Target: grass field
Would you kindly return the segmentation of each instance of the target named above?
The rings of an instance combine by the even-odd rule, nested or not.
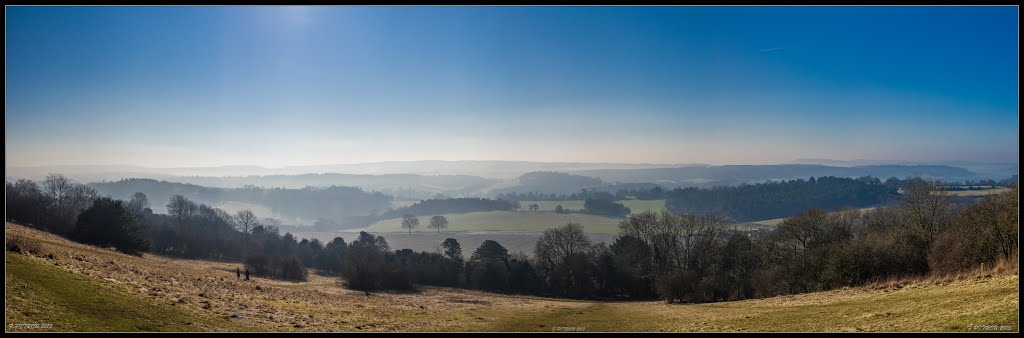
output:
[[[498,294],[424,286],[416,293],[374,293],[369,296],[337,286],[338,279],[311,273],[309,282],[296,283],[267,280],[240,281],[235,278],[232,263],[172,259],[153,255],[135,257],[70,242],[55,236],[9,223],[5,225],[5,236],[29,240],[41,247],[33,255],[6,253],[5,320],[7,324],[51,324],[49,328],[8,327],[8,331],[412,331],[877,331],[969,331],[976,325],[1006,326],[1003,331],[1018,331],[1018,277],[1016,272],[992,275],[978,274],[949,279],[924,279],[893,284],[745,301],[704,304],[668,304],[656,301],[634,302],[578,301]]]
[[[627,200],[622,200],[617,202],[622,203],[631,210],[632,213],[637,213],[645,211],[651,211],[660,212],[661,210],[665,210],[665,199],[653,200],[645,200],[629,199]]]
[[[527,209],[529,205],[534,204],[538,204],[541,211],[554,211],[557,205],[562,205],[562,207],[568,210],[582,210],[584,207],[584,200],[565,200],[563,201],[519,201],[522,208]]]
[[[447,231],[451,232],[470,231],[502,231],[525,232],[540,232],[546,229],[562,226],[568,222],[576,222],[582,224],[586,232],[597,233],[616,233],[621,219],[617,219],[594,215],[575,213],[558,214],[552,211],[531,212],[527,211],[514,212],[508,211],[491,211],[489,212],[476,212],[461,214],[444,214],[449,222]],[[396,218],[379,221],[365,228],[348,230],[355,232],[361,231],[374,232],[407,232],[407,230],[401,227],[401,218]],[[420,216],[420,226],[414,229],[412,233],[423,232],[436,232],[436,230],[425,227],[429,222],[430,216]]]
[[[560,214],[553,212],[558,204],[569,210],[583,210],[584,200],[569,200],[565,201],[519,201],[524,210],[531,204],[538,204],[540,212],[522,211],[517,212],[503,211],[477,212],[458,214],[444,214],[450,223],[447,231],[452,232],[502,231],[521,232],[538,232],[563,225],[569,222],[581,223],[587,233],[594,233],[613,234],[618,232],[618,225],[622,219],[618,219],[575,212]],[[379,233],[404,232],[409,231],[401,227],[401,219],[396,218],[379,221],[365,228],[347,230],[354,232],[363,231]],[[631,209],[634,213],[647,210],[652,210],[656,211],[664,209],[664,200],[624,200],[620,202]],[[414,229],[413,233],[435,232],[436,230],[427,228],[430,216],[420,216],[420,227]]]
[[[764,225],[770,227],[774,227],[786,219],[787,218],[775,218],[777,219],[762,220],[760,221],[748,222],[752,224],[757,224]],[[875,209],[875,207],[869,207],[867,208],[860,208],[859,210],[862,212],[869,211]]]

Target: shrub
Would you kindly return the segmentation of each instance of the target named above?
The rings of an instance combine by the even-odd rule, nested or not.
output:
[[[297,257],[291,256],[284,257],[280,256],[259,254],[255,254],[247,257],[245,261],[245,265],[254,275],[269,278],[293,281],[305,281],[308,277],[308,273]]]
[[[968,206],[956,217],[949,229],[938,236],[930,252],[928,259],[933,270],[939,273],[952,273],[979,267],[983,264],[991,265],[1001,259],[1007,259],[1016,254],[1018,231],[1018,220],[1017,189],[1015,188],[1008,192],[986,198],[976,204]]]
[[[41,252],[40,246],[35,242],[19,237],[13,237],[5,239],[5,246],[8,251],[16,253],[25,254],[36,254]]]

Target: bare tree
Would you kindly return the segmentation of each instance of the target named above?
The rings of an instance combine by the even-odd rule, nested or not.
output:
[[[779,223],[777,230],[782,237],[792,242],[791,248],[797,252],[803,252],[815,245],[815,241],[819,240],[824,234],[823,228],[828,216],[828,215],[823,209],[810,209],[795,216],[786,219]]]
[[[51,230],[63,234],[69,234],[73,227],[78,214],[90,206],[93,201],[98,197],[98,193],[94,188],[84,185],[74,184],[65,176],[58,174],[50,174],[42,181],[43,191],[50,201],[49,210],[49,216],[55,221],[51,225]]]
[[[650,248],[657,266],[661,269],[682,267],[681,255],[681,244],[679,240],[682,232],[682,227],[676,226],[678,216],[666,211],[659,213],[651,210],[632,214],[619,224],[620,235],[627,235],[635,237],[641,240]]]
[[[141,192],[137,192],[132,195],[130,200],[127,205],[128,211],[135,217],[141,218],[145,211],[145,210],[150,208],[151,206],[147,196]]]
[[[925,180],[919,177],[914,177],[907,181],[907,187],[904,192],[903,203],[912,224],[922,232],[929,243],[933,242],[936,236],[950,223],[954,213],[954,205],[951,198],[938,182]]]
[[[402,217],[402,222],[401,224],[402,228],[405,228],[409,230],[409,234],[411,235],[411,230],[419,225],[419,219],[414,216],[410,214],[407,214]]]
[[[195,217],[198,212],[198,205],[181,195],[173,195],[167,205],[168,214],[174,219],[178,226],[182,228],[185,236],[187,237],[191,237],[191,227]]]
[[[545,230],[538,240],[535,248],[535,252],[539,261],[551,265],[563,263],[570,255],[581,253],[588,253],[591,248],[591,242],[589,238],[583,231],[582,225],[570,222],[561,227]]]
[[[60,174],[49,174],[42,182],[42,190],[49,201],[47,208],[47,217],[51,220],[47,226],[52,231],[60,232],[67,231],[69,227],[73,226],[73,222],[69,216],[68,200],[73,185],[68,178]]]
[[[442,228],[447,228],[447,227],[449,223],[446,217],[442,216],[433,216],[430,221],[428,225],[429,228],[435,228],[440,232]]]
[[[42,183],[43,191],[58,207],[62,207],[72,187],[72,184],[68,178],[60,174],[48,174]]]
[[[91,205],[93,201],[99,197],[97,190],[89,186],[76,184],[70,188],[67,198],[67,207],[71,217],[75,217],[82,211],[83,211]]]
[[[237,230],[243,233],[243,256],[245,256],[247,252],[247,246],[251,232],[256,227],[260,225],[255,214],[249,210],[242,210],[237,212],[234,218],[234,224]]]
[[[682,266],[684,269],[689,267],[690,262],[694,260],[704,246],[701,245],[717,240],[725,228],[725,221],[721,218],[715,215],[683,215],[677,217],[678,225],[681,229],[680,234],[680,249]]]

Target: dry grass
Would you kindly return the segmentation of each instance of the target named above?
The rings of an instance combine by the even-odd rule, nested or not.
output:
[[[491,308],[516,309],[535,303],[559,302],[527,298],[499,296],[480,292],[455,291],[442,288],[423,288],[419,293],[374,293],[368,297],[363,293],[338,287],[336,279],[312,273],[308,281],[299,283],[261,279],[246,281],[236,279],[234,270],[237,264],[194,260],[183,260],[151,255],[136,257],[71,242],[57,236],[7,222],[4,229],[8,238],[28,238],[51,254],[53,258],[26,256],[27,264],[52,267],[103,285],[114,286],[125,294],[111,293],[119,297],[135,297],[154,306],[176,307],[199,317],[220,318],[230,322],[220,326],[203,326],[203,330],[238,330],[238,323],[248,329],[262,331],[448,331],[485,330],[486,325],[500,316],[496,313],[485,315]],[[87,331],[108,331],[116,328],[101,325],[88,327],[72,326],[66,319],[70,309],[55,309],[49,312],[21,307],[38,303],[26,301],[10,302],[6,304],[7,321],[16,323],[37,322],[53,323],[56,330],[71,328]],[[35,313],[33,318],[17,317],[22,312]]]
[[[34,270],[90,287],[81,300],[109,298],[111,305],[103,311],[138,312],[140,316],[108,321],[99,319],[78,323],[67,319],[82,317],[81,309],[38,295],[47,284],[32,284],[34,279],[8,272],[6,293],[19,295],[4,302],[7,323],[54,323],[54,330],[93,331],[117,331],[126,326],[134,330],[155,331],[416,331],[547,331],[560,330],[613,331],[962,331],[971,329],[970,325],[1011,325],[1015,331],[1018,308],[1016,264],[990,267],[992,274],[964,275],[946,280],[904,283],[726,303],[672,305],[661,302],[605,302],[564,300],[428,287],[416,293],[374,293],[369,296],[337,286],[338,279],[310,273],[309,281],[297,283],[259,279],[248,281],[236,280],[232,263],[174,259],[150,255],[138,257],[73,243],[53,235],[9,223],[5,225],[7,238],[25,238],[39,245],[48,256],[8,255],[8,267],[17,267],[20,275]],[[17,289],[35,285],[35,292],[22,292]]]
[[[11,237],[5,237],[5,247],[7,251],[18,253],[36,255],[42,253],[41,247],[35,242],[24,238],[20,236],[13,236]]]

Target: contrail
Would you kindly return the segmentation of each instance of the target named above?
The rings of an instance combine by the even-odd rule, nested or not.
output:
[[[784,50],[784,48],[770,48],[766,49],[762,49],[758,51],[760,52],[765,52],[779,50]]]

